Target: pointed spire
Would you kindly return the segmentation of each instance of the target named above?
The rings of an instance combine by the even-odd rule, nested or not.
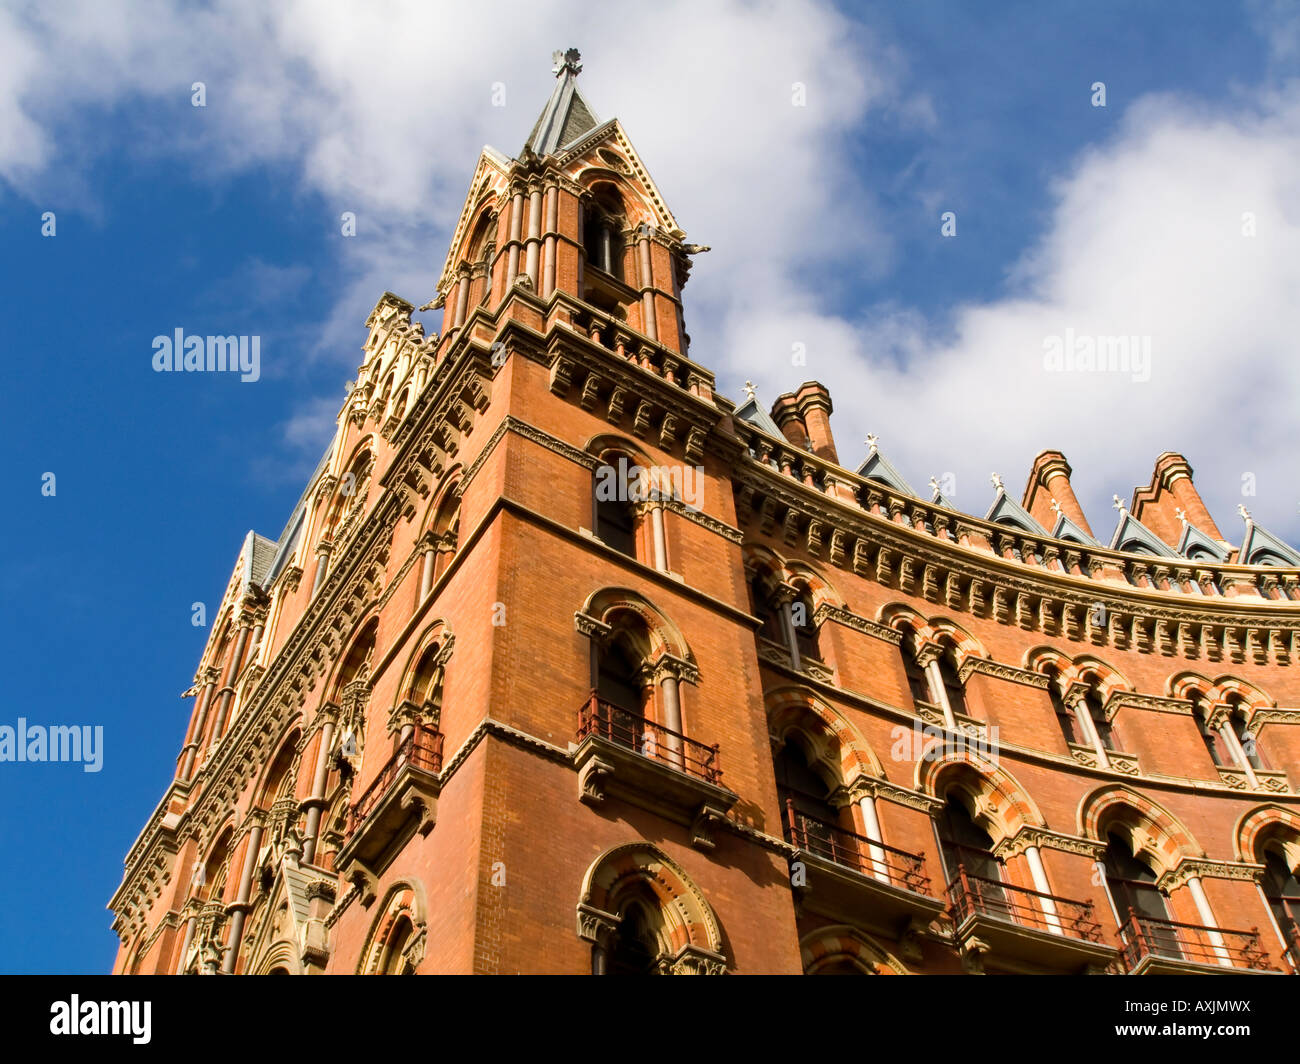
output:
[[[576,77],[582,69],[580,54],[576,48],[553,52],[553,70],[558,80],[554,90],[525,143],[522,155],[531,152],[542,156],[554,153],[572,143],[599,124],[595,113],[577,88]]]

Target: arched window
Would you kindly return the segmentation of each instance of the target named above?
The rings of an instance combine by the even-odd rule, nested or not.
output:
[[[659,949],[657,939],[651,929],[654,921],[644,905],[638,901],[629,903],[618,927],[612,935],[607,960],[606,975],[659,975],[658,962]]]
[[[609,185],[599,185],[595,191],[592,201],[587,205],[584,221],[584,247],[588,264],[622,281],[624,250],[622,232],[625,227],[622,203],[618,193]]]
[[[814,605],[810,590],[805,586],[800,588],[791,605],[791,618],[800,657],[820,661],[819,632],[814,619]]]
[[[1077,744],[1081,741],[1078,736],[1077,732],[1075,715],[1065,703],[1060,687],[1060,673],[1054,668],[1050,667],[1044,670],[1048,678],[1048,690],[1053,710],[1056,716],[1057,722],[1065,741],[1070,744]]]
[[[409,693],[409,700],[421,706],[434,702],[437,697],[441,679],[441,667],[438,660],[441,652],[440,644],[435,643],[424,651],[412,676]]]
[[[1291,868],[1280,845],[1273,843],[1266,845],[1262,862],[1265,866],[1262,885],[1265,896],[1284,936],[1290,944],[1293,955],[1293,962],[1300,968],[1300,879],[1295,868]]]
[[[414,928],[408,917],[402,915],[394,925],[386,940],[379,967],[378,974],[389,975],[405,975],[414,974],[414,968],[404,953],[414,933]]]
[[[1194,694],[1192,698],[1195,719],[1203,742],[1215,765],[1219,767],[1234,767],[1234,759],[1218,729],[1209,726],[1207,717],[1208,707],[1203,697]]]
[[[1147,936],[1158,954],[1176,958],[1181,956],[1175,929],[1168,926],[1170,915],[1165,899],[1156,886],[1157,876],[1146,863],[1135,855],[1126,841],[1117,834],[1110,833],[1104,863],[1107,886],[1122,925],[1133,916],[1149,920],[1144,926]]]
[[[976,823],[967,804],[969,799],[955,791],[950,793],[939,815],[938,827],[946,873],[951,881],[957,879],[959,867],[964,869],[968,876],[975,876],[995,884],[1002,882],[1003,874],[1001,862],[993,855],[993,841],[987,832]]]
[[[460,506],[460,493],[456,484],[446,491],[429,529],[433,533],[435,555],[433,561],[430,584],[444,573],[458,550]]]
[[[959,676],[955,647],[949,642],[945,642],[943,652],[939,658],[939,670],[951,709],[955,715],[967,715],[967,707],[964,692],[964,687]]]
[[[1248,708],[1242,696],[1234,695],[1228,699],[1232,709],[1229,719],[1229,724],[1241,747],[1243,753],[1250,765],[1257,770],[1266,771],[1271,767],[1259,747],[1257,739],[1249,730],[1247,724]]]
[[[603,730],[609,739],[643,753],[652,733],[646,724],[648,688],[643,684],[641,662],[636,652],[624,639],[614,639],[599,645],[597,651],[597,697],[601,705],[600,712],[608,718],[603,724]]]
[[[1105,749],[1118,752],[1120,749],[1115,731],[1112,724],[1107,718],[1101,696],[1096,686],[1091,686],[1085,697],[1085,703],[1087,711],[1092,721],[1098,737],[1102,745]]]
[[[753,614],[762,622],[758,634],[768,640],[785,646],[786,638],[779,608],[774,602],[768,585],[768,581],[762,573],[756,572],[750,577],[749,585]]]
[[[931,690],[929,680],[924,670],[917,660],[915,640],[909,637],[903,641],[900,647],[909,689],[914,702],[937,703],[937,698]]]

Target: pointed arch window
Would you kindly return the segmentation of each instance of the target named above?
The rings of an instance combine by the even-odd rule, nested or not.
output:
[[[1044,670],[1048,678],[1048,690],[1052,706],[1058,725],[1063,737],[1068,744],[1078,744],[1082,741],[1078,734],[1076,716],[1066,704],[1061,692],[1060,674],[1054,667]]]
[[[584,213],[584,248],[588,265],[596,268],[619,280],[623,279],[624,242],[622,236],[625,226],[623,216],[623,205],[617,192],[610,185],[600,185],[596,190]]]
[[[1091,686],[1085,697],[1085,705],[1101,745],[1108,751],[1121,752],[1117,736],[1112,724],[1107,718],[1101,696],[1096,686]]]
[[[775,602],[764,574],[756,572],[750,577],[749,585],[752,611],[761,622],[759,635],[768,640],[783,645],[785,644],[785,635],[779,606]]]
[[[990,835],[977,824],[967,803],[970,799],[956,791],[949,793],[943,809],[939,813],[937,827],[946,874],[950,883],[965,877],[967,890],[976,894],[985,910],[1009,918],[1011,914],[1005,890],[1001,886],[1005,875],[1002,863],[993,853],[994,844]]]
[[[915,639],[908,637],[900,646],[908,686],[914,702],[936,703],[937,699],[931,688],[924,669],[918,662]]]
[[[1194,714],[1202,740],[1216,767],[1232,768],[1235,764],[1235,759],[1231,751],[1227,746],[1223,736],[1219,730],[1210,726],[1208,722],[1208,706],[1201,696],[1193,696]]]
[[[1291,867],[1281,846],[1273,842],[1265,848],[1262,862],[1265,866],[1262,884],[1264,895],[1290,949],[1293,963],[1300,970],[1300,874],[1300,869]]]
[[[594,519],[596,537],[609,547],[633,559],[638,558],[637,539],[638,520],[634,500],[639,498],[642,469],[625,455],[612,455],[596,470],[593,481]]]
[[[962,716],[968,715],[963,683],[960,678],[955,647],[951,642],[945,642],[943,652],[938,660],[938,670],[952,711],[955,715]]]
[[[1228,699],[1232,709],[1228,722],[1245,758],[1254,770],[1269,771],[1270,765],[1259,747],[1258,741],[1247,725],[1248,712],[1245,700],[1236,694]]]
[[[1143,921],[1144,931],[1155,951],[1164,956],[1177,958],[1182,956],[1175,928],[1170,926],[1171,916],[1164,896],[1156,886],[1157,876],[1145,861],[1136,856],[1127,842],[1116,833],[1110,833],[1103,863],[1108,891],[1123,926],[1134,916]]]
[[[791,605],[791,620],[800,659],[822,660],[819,642],[819,631],[814,618],[814,602],[809,588],[805,585],[801,585]]]

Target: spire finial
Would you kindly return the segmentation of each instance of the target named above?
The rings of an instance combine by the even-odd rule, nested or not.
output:
[[[565,51],[557,50],[553,52],[553,73],[560,78],[570,71],[575,78],[582,70],[579,51],[575,48],[570,48]]]
[[[1002,479],[999,473],[993,472],[990,478],[995,490],[1001,493],[1005,493],[1005,490]]]
[[[937,496],[941,494],[940,483],[937,477],[931,476],[928,482],[929,485]]]
[[[1237,510],[1240,516],[1248,523],[1252,522],[1252,517],[1249,511],[1244,504],[1238,504]]]
[[[1050,510],[1059,516],[1062,516],[1062,508],[1055,497],[1051,497],[1051,503]]]
[[[1185,509],[1175,507],[1175,516],[1180,522],[1180,523],[1185,525],[1189,523],[1187,518]]]
[[[878,449],[877,445],[879,438],[877,434],[871,433],[867,433],[865,440],[869,448],[869,453],[875,453]]]
[[[747,380],[744,385],[744,389],[749,400],[756,400],[756,393],[755,388],[752,382]]]
[[[1118,494],[1114,494],[1112,505],[1122,516],[1127,512],[1125,505]]]

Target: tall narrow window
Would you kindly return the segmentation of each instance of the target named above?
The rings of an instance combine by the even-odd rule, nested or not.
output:
[[[1300,880],[1295,869],[1290,868],[1282,852],[1269,847],[1264,854],[1265,871],[1262,883],[1265,895],[1282,932],[1296,954],[1293,961],[1300,966]]]
[[[1207,706],[1201,697],[1193,697],[1194,716],[1203,742],[1215,765],[1219,767],[1234,767],[1234,759],[1218,729],[1210,727],[1207,721]]]
[[[643,689],[639,676],[639,664],[630,651],[620,640],[599,647],[598,655],[597,696],[601,703],[602,727],[608,738],[640,752],[646,739],[646,729]]]
[[[1001,863],[993,853],[993,841],[986,831],[976,823],[965,803],[958,794],[951,792],[939,816],[938,827],[945,869],[949,882],[958,880],[961,870],[965,871],[970,888],[979,898],[985,911],[1010,915],[1005,892],[1001,886],[1003,871]]]
[[[1232,712],[1229,723],[1241,746],[1243,752],[1252,767],[1258,770],[1267,771],[1270,767],[1263,755],[1256,738],[1247,727],[1247,715],[1244,701],[1238,697],[1231,698]]]
[[[811,595],[806,588],[802,588],[791,605],[792,624],[796,638],[800,657],[821,661],[821,656],[819,647],[818,630],[814,621],[814,607]]]
[[[1140,919],[1146,918],[1144,939],[1158,954],[1176,958],[1181,957],[1175,929],[1166,925],[1171,917],[1164,897],[1156,887],[1156,875],[1146,863],[1134,855],[1128,844],[1116,833],[1109,834],[1104,864],[1108,888],[1123,925],[1133,914]]]
[[[622,204],[617,192],[607,185],[598,187],[593,202],[588,206],[584,222],[584,248],[588,264],[620,280],[623,273]]]
[[[839,814],[829,800],[829,790],[825,782],[810,765],[807,755],[794,740],[790,738],[774,758],[774,766],[778,795],[789,841],[827,859],[852,866],[858,865],[860,855],[846,846],[852,840],[838,832]]]
[[[936,698],[930,687],[925,671],[917,660],[913,640],[907,638],[901,647],[903,661],[910,692],[915,702],[935,703]]]
[[[611,975],[657,975],[657,944],[650,928],[651,922],[645,909],[638,902],[629,905],[612,938],[607,963],[607,972]]]
[[[967,707],[964,692],[964,686],[960,679],[956,661],[955,651],[951,645],[946,645],[939,661],[939,670],[948,698],[949,704],[954,714],[959,715],[967,715]]]
[[[764,638],[785,646],[786,639],[778,608],[774,606],[762,575],[756,573],[750,580],[751,603],[754,615],[762,621],[759,634]]]
[[[1100,695],[1095,687],[1089,690],[1086,696],[1086,707],[1100,741],[1106,750],[1119,751],[1118,740],[1112,725],[1107,718]]]
[[[629,471],[638,468],[628,464],[625,458],[620,457],[616,464],[605,464],[598,469],[594,485],[595,513],[595,531],[598,538],[608,546],[631,558],[637,558],[636,539],[636,517],[633,504]]]
[[[1060,680],[1059,673],[1053,669],[1047,670],[1049,694],[1058,725],[1065,740],[1070,744],[1077,744],[1081,741],[1077,734],[1076,721],[1075,715],[1065,703],[1060,690]]]

